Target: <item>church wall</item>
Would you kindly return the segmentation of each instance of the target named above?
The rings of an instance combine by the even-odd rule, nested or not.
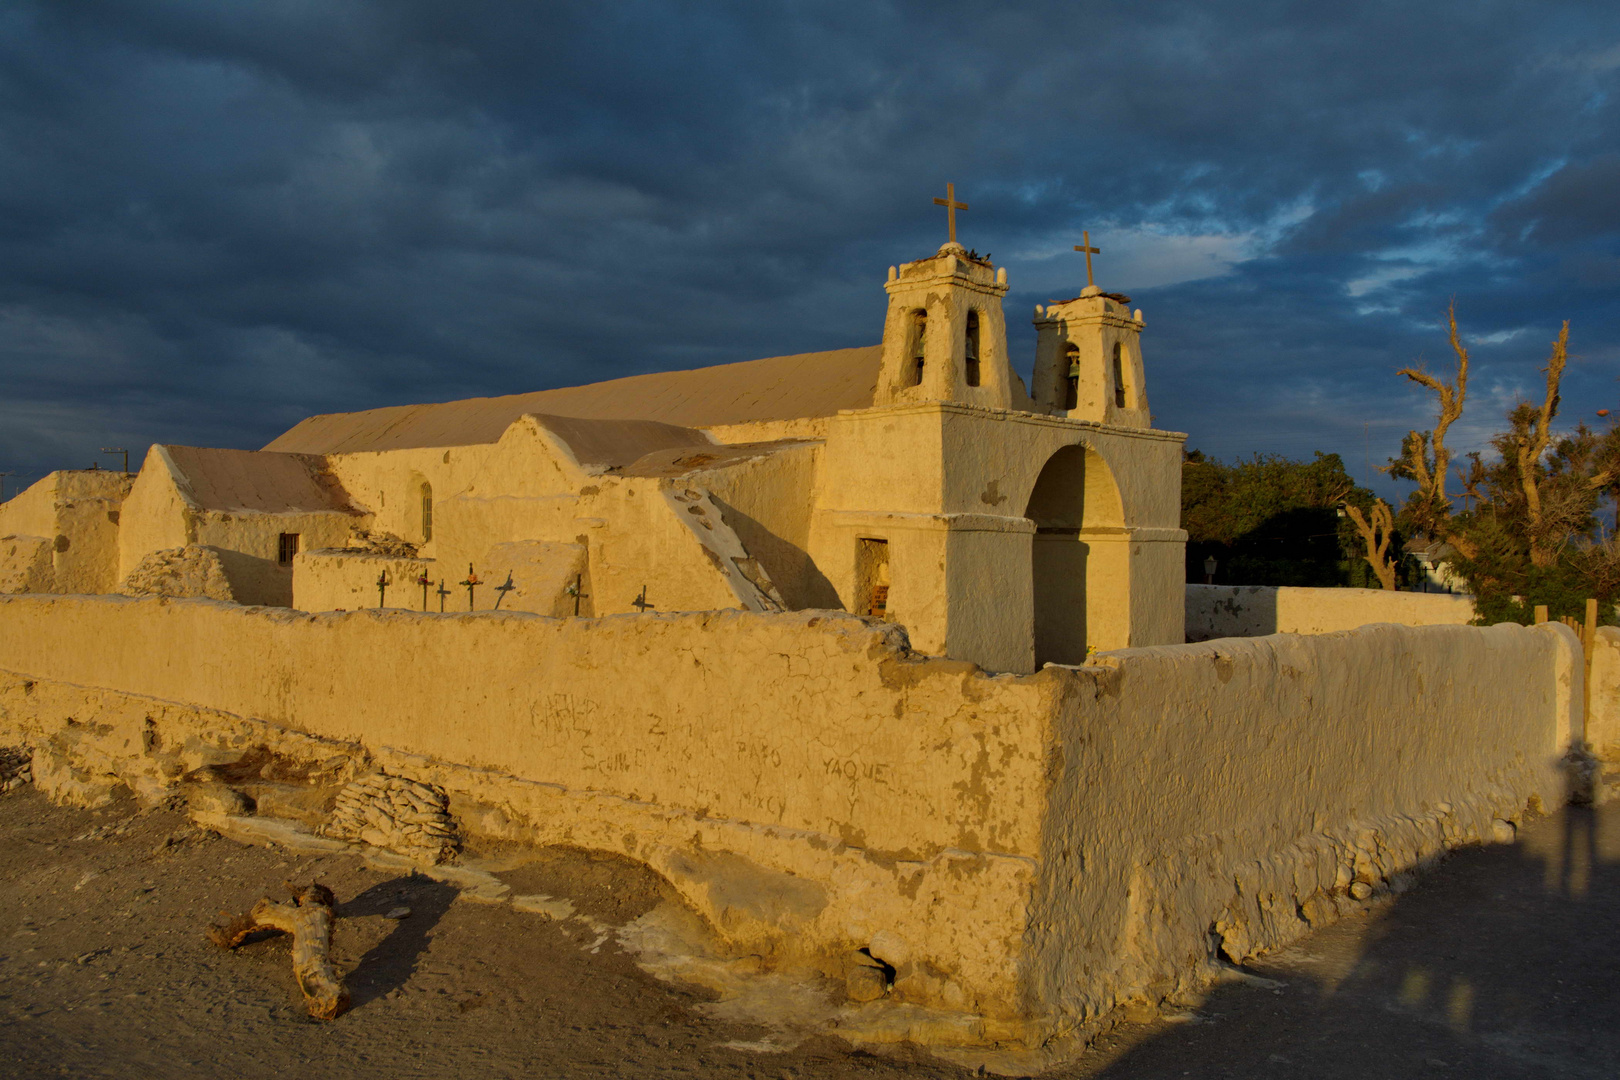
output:
[[[197,541],[191,508],[176,487],[175,475],[162,448],[154,444],[148,453],[121,510],[118,544],[119,554],[117,578],[120,583],[135,569],[146,555],[156,551],[180,548]]]
[[[789,609],[842,607],[838,593],[810,555],[811,535],[822,446],[815,444],[778,451],[722,469],[699,470],[687,478],[710,492],[720,502],[724,519],[752,555],[764,566]]]
[[[59,593],[94,593],[111,591],[117,580],[120,507],[134,480],[121,473],[103,470],[54,471],[0,507],[0,536],[35,537],[45,541],[50,554],[48,571],[29,555],[27,572],[3,572],[16,586]]]
[[[344,752],[448,787],[461,825],[477,833],[620,852],[655,867],[741,952],[763,955],[769,968],[810,961],[836,977],[843,957],[863,945],[897,969],[893,999],[980,1015],[934,1027],[966,1040],[1042,1039],[1124,1004],[1199,986],[1212,942],[1231,960],[1251,957],[1359,906],[1350,891],[1396,892],[1443,849],[1508,834],[1530,803],[1552,808],[1564,798],[1557,757],[1582,732],[1580,647],[1567,627],[1377,627],[1313,637],[1288,636],[1109,652],[1085,668],[1052,667],[1033,677],[987,676],[969,664],[909,655],[896,628],[843,615],[721,612],[559,620],[525,614],[429,615],[397,611],[310,615],[191,600],[29,596],[0,598],[0,739],[34,746],[40,783],[59,798],[93,801],[121,781],[155,800],[186,770],[262,744],[313,760]]]

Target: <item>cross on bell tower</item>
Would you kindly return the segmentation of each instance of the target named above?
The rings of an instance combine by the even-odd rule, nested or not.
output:
[[[956,211],[969,209],[968,204],[956,202],[954,194],[954,183],[947,182],[947,196],[943,199],[937,197],[933,199],[934,204],[946,207],[948,214],[948,225],[949,243],[955,244],[957,240],[956,233]]]
[[[1088,288],[1095,285],[1091,255],[1100,253],[1100,249],[1092,246],[1089,237],[1089,231],[1083,231],[1083,245],[1074,247],[1074,251],[1085,253],[1086,260],[1087,282]]]

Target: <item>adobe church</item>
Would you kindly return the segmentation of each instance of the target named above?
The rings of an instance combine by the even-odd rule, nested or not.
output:
[[[154,444],[132,482],[114,472],[55,472],[0,508],[0,592],[163,592],[317,611],[382,607],[437,612],[504,610],[568,617],[722,609],[841,609],[903,624],[915,650],[1015,673],[1084,661],[1088,651],[1183,642],[1184,533],[1178,525],[1182,434],[1153,430],[1145,391],[1140,312],[1091,284],[1075,299],[1034,308],[1037,347],[1027,387],[1008,357],[1003,309],[1007,273],[954,242],[933,255],[889,270],[881,345],[637,376],[573,388],[309,417],[256,452]]]

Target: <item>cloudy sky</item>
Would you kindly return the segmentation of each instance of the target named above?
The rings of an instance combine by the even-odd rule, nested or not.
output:
[[[880,336],[887,266],[931,252],[944,238],[943,214],[930,203],[949,179],[965,202],[960,238],[1009,269],[1012,347],[1027,378],[1033,304],[1076,294],[1085,271],[1072,246],[1090,229],[1102,286],[1130,293],[1147,317],[1148,391],[1157,422],[1215,456],[1338,451],[1364,481],[1429,406],[1394,370],[1415,360],[1450,366],[1441,318],[1452,296],[1477,359],[1461,442],[1481,446],[1518,394],[1536,394],[1548,343],[1567,317],[1574,356],[1563,399],[1568,422],[1620,402],[1620,4],[1567,2],[1233,3],[546,3],[152,0],[11,3],[0,9],[0,462],[23,479],[157,441],[256,448],[308,413],[546,388],[649,371],[872,343]]]

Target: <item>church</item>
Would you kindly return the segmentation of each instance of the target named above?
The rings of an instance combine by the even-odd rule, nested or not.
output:
[[[1091,283],[1074,299],[1034,308],[1037,342],[1029,384],[1015,371],[1005,332],[1006,271],[954,241],[950,240],[933,255],[888,269],[886,316],[880,345],[616,379],[581,387],[309,417],[256,452],[154,444],[132,481],[113,473],[54,473],[0,508],[0,591],[171,593],[309,610],[524,611],[562,617],[685,611],[839,609],[903,625],[915,650],[1014,674],[1083,661],[1090,651],[1184,642],[1184,533],[1178,525],[1182,434],[1153,429],[1145,388],[1141,312]],[[207,574],[173,572],[199,553],[208,560]]]

